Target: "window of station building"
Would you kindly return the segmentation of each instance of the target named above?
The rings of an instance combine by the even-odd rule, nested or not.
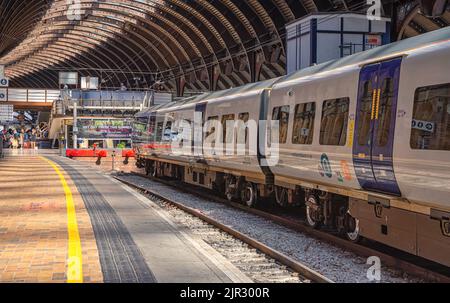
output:
[[[229,126],[228,124],[227,126],[227,121],[234,121],[235,119],[235,115],[233,114],[226,114],[228,115],[223,115],[221,120],[222,126],[222,141],[224,144],[228,143],[232,143],[233,141],[234,123],[231,126],[230,122],[228,122]]]
[[[369,80],[364,83],[360,102],[359,107],[359,119],[357,127],[358,141],[358,145],[364,146],[369,144],[370,138],[371,119],[372,111],[373,94],[374,94],[371,80]]]
[[[450,150],[450,83],[447,84],[437,85],[418,88],[415,93],[411,136],[410,141],[410,145],[412,149],[432,150]]]
[[[344,146],[346,142],[347,133],[347,129],[349,109],[349,98],[345,97],[347,98],[342,98],[326,100],[323,103],[321,126],[320,137],[320,144],[325,145]]]
[[[289,114],[290,108],[289,104],[284,106],[276,107],[273,109],[272,118],[273,121],[279,121],[279,143],[281,144],[285,144],[287,140],[288,125],[289,119]]]
[[[294,144],[312,144],[314,132],[314,128],[315,110],[316,109],[315,102],[297,104],[295,108],[294,123],[293,127],[292,142]]]
[[[100,148],[105,148],[104,140],[88,140],[89,144],[88,142],[89,148],[94,148],[94,145],[97,149]]]
[[[127,140],[113,140],[113,147],[116,148],[122,149],[127,148],[132,148],[131,141]]]

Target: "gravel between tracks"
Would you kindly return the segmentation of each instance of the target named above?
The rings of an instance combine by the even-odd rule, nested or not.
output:
[[[366,276],[372,264],[366,264],[366,258],[360,257],[353,253],[314,238],[306,234],[291,230],[268,220],[235,208],[187,193],[182,192],[169,186],[138,176],[137,175],[120,175],[120,178],[160,194],[168,198],[200,211],[206,215],[236,230],[248,235],[270,247],[275,249],[317,271],[335,282],[343,282],[364,283],[371,282]],[[388,283],[422,282],[424,281],[392,268],[381,266],[381,282]]]
[[[173,218],[175,222],[189,228],[193,233],[197,235],[238,268],[246,275],[255,282],[260,283],[309,283],[310,281],[271,258],[251,247],[245,243],[194,216],[189,214],[166,202],[159,199],[151,199],[165,209]]]

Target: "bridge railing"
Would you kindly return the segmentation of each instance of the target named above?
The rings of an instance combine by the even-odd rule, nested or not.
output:
[[[7,102],[18,102],[47,103],[51,103],[59,98],[60,94],[60,90],[50,89],[33,89],[11,88],[2,89],[4,96],[0,101]]]

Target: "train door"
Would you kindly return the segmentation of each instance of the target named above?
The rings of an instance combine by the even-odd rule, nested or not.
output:
[[[393,148],[397,106],[397,101],[399,81],[400,69],[402,58],[369,65],[362,68],[360,75],[356,119],[354,142],[353,147],[353,160],[357,177],[362,188],[371,191],[377,191],[400,196],[400,191],[395,176],[393,166]]]
[[[193,139],[193,143],[194,143],[192,148],[194,156],[197,157],[203,157],[203,126],[205,121],[206,109],[206,103],[200,103],[195,106],[194,121]]]

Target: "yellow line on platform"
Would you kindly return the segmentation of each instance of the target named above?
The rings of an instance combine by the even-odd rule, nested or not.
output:
[[[75,207],[72,193],[68,185],[64,176],[56,163],[44,157],[40,157],[45,161],[50,164],[58,175],[65,192],[67,213],[68,242],[68,246],[67,277],[67,283],[83,283],[82,260],[82,254],[81,243],[79,234]]]

